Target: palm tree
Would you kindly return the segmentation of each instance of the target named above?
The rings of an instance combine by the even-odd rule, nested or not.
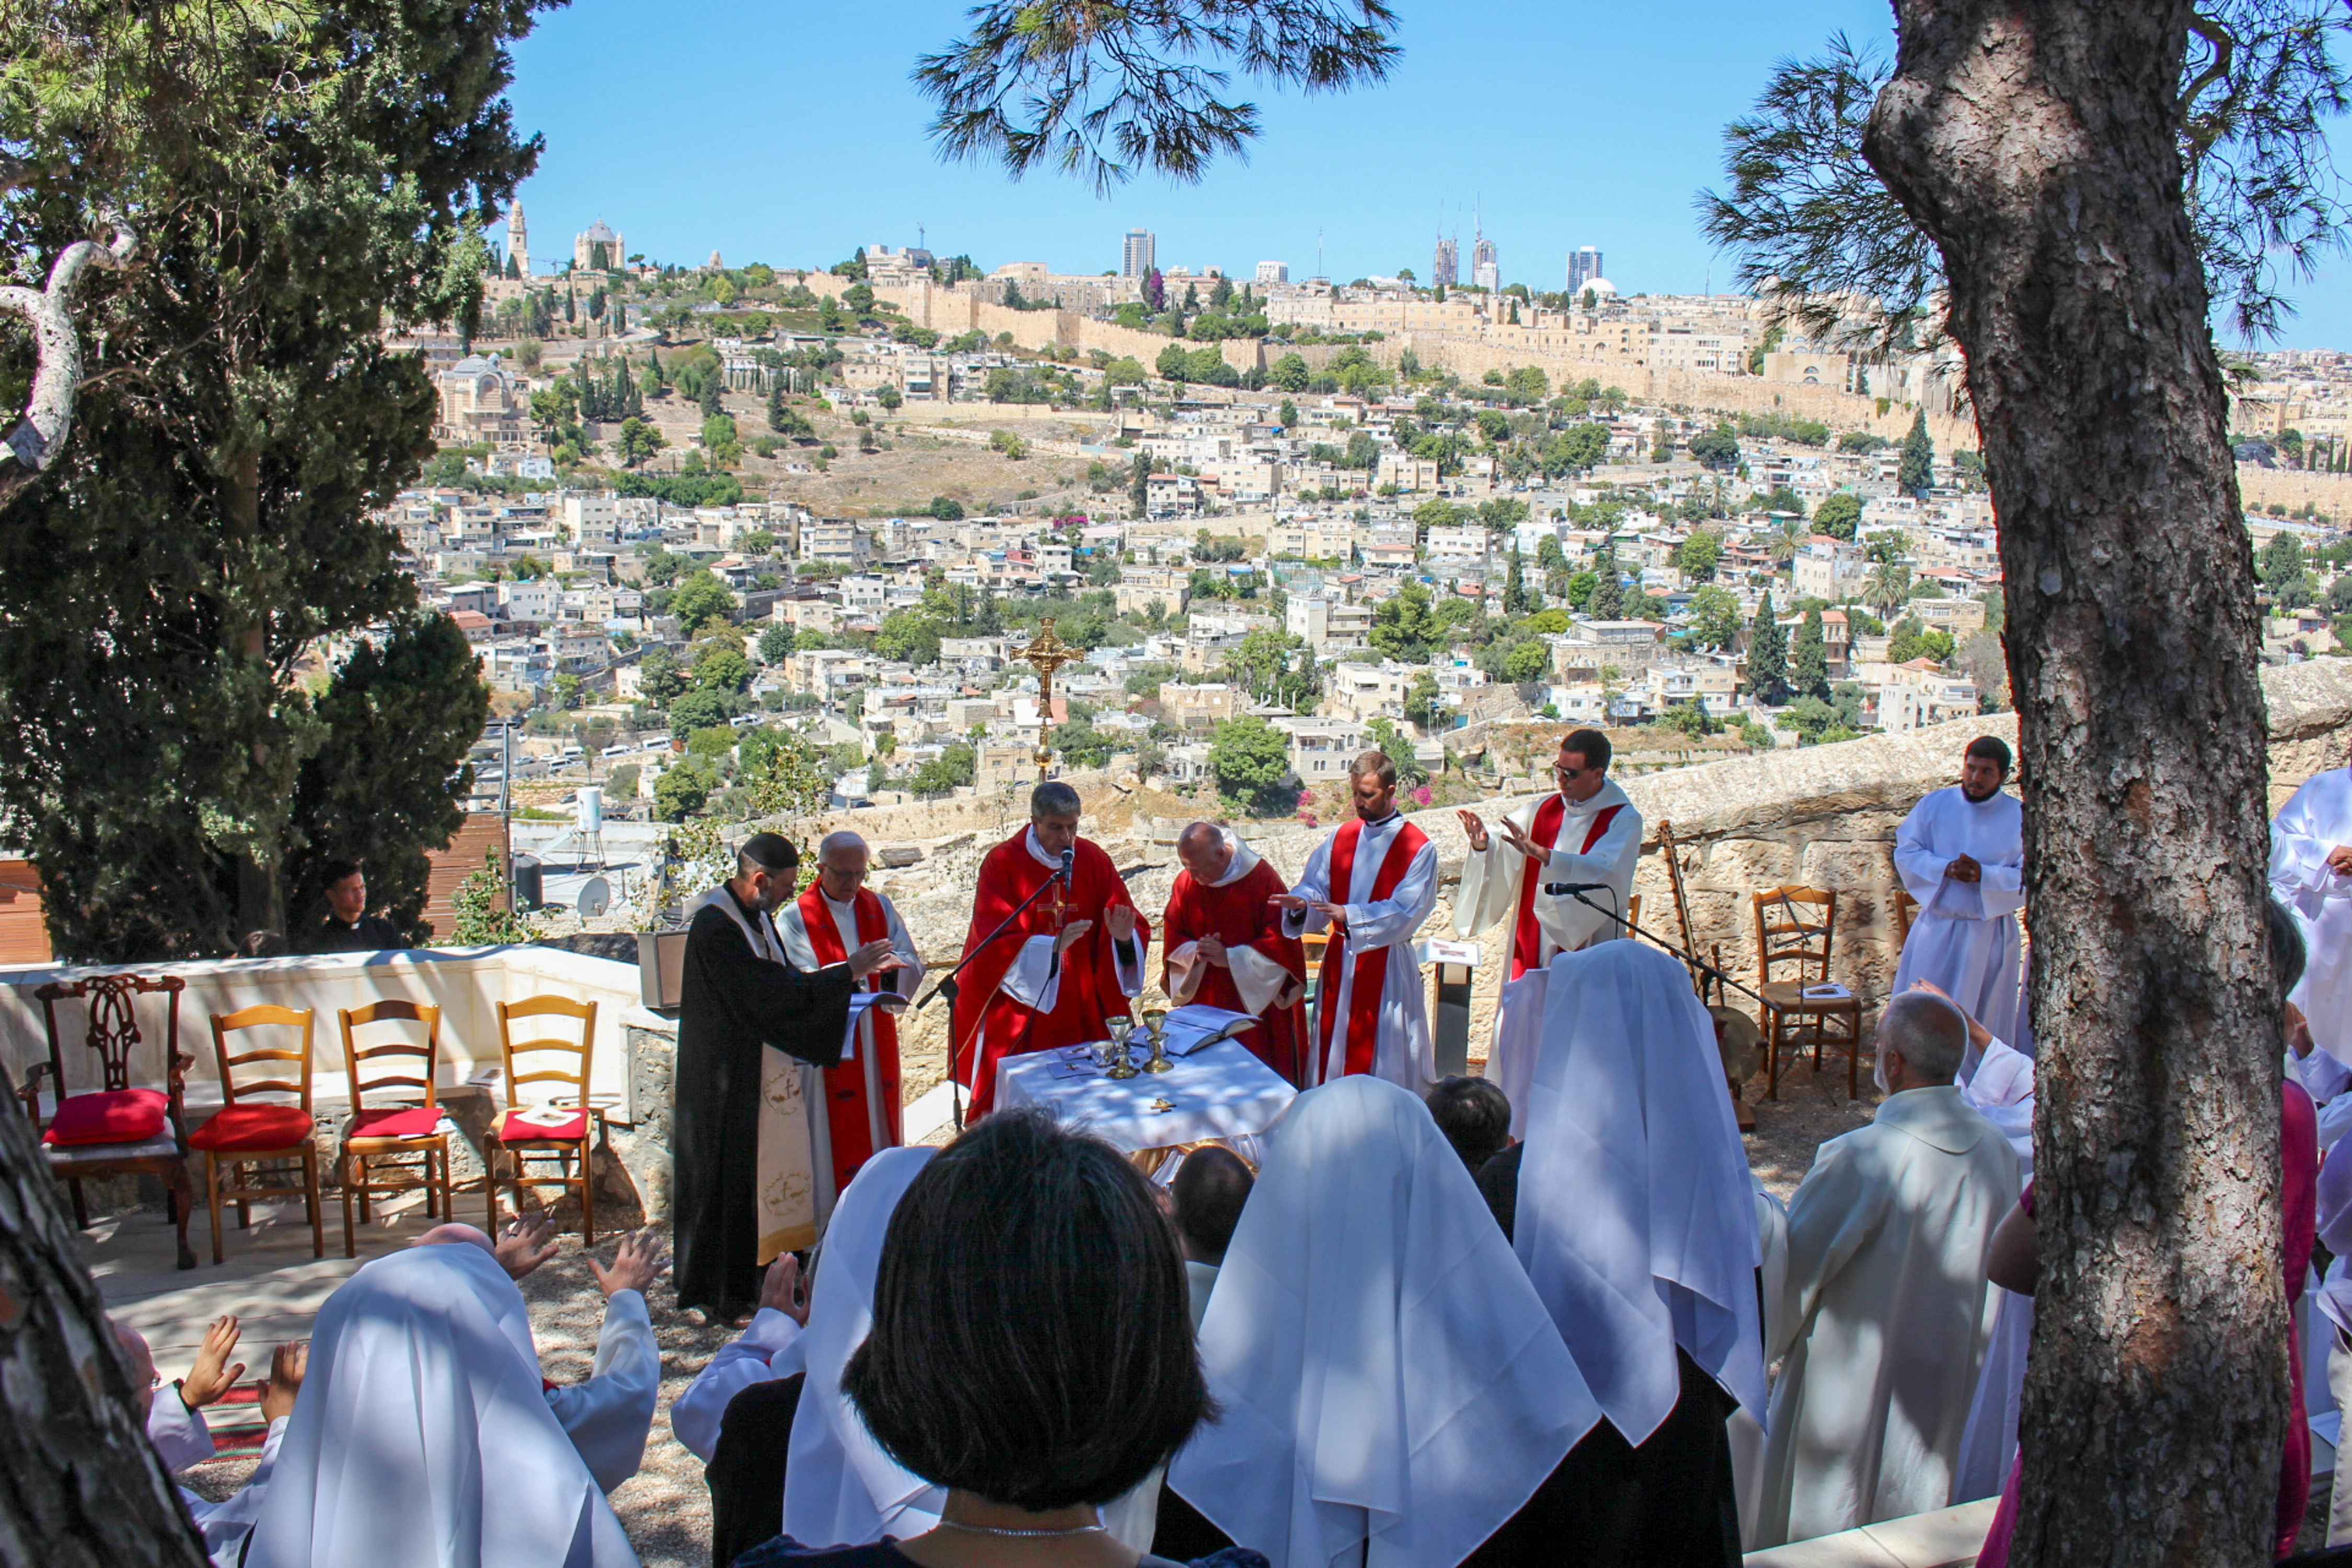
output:
[[[1768,535],[1768,544],[1771,559],[1777,563],[1785,563],[1793,559],[1811,534],[1811,527],[1801,518],[1790,518]]]
[[[1890,617],[1909,597],[1911,584],[1911,569],[1903,563],[1889,561],[1875,565],[1865,579],[1863,587],[1863,601],[1883,619]]]

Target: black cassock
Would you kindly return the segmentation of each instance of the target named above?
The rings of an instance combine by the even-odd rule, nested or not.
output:
[[[757,1300],[760,1274],[756,1183],[763,1045],[821,1068],[838,1063],[855,982],[846,963],[829,965],[813,974],[757,955],[724,909],[713,902],[698,910],[691,922],[684,962],[672,1130],[675,1286],[679,1305],[739,1310]],[[756,913],[736,900],[735,908],[759,930]]]

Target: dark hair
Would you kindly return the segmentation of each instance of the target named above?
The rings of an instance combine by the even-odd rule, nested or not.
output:
[[[1350,781],[1369,774],[1377,776],[1383,788],[1393,788],[1397,781],[1398,773],[1394,763],[1388,755],[1377,750],[1370,750],[1360,754],[1349,766],[1349,774]]]
[[[1970,742],[1963,755],[1969,757],[1981,757],[1993,761],[2005,776],[2012,766],[2012,753],[2007,743],[1995,735],[1982,735]]]
[[[1032,820],[1066,818],[1080,815],[1082,802],[1077,791],[1068,784],[1057,781],[1045,781],[1036,785],[1032,793],[1030,806]]]
[[[1579,728],[1569,732],[1560,742],[1561,752],[1582,755],[1586,767],[1606,770],[1612,759],[1612,746],[1604,733],[1593,728]]]
[[[2282,994],[2292,991],[2301,979],[2307,963],[2307,947],[2300,929],[2291,913],[2275,898],[2266,899],[2266,922],[2274,967]]]
[[[320,888],[331,888],[352,876],[362,872],[362,868],[357,860],[346,858],[336,858],[325,861],[320,868]]]
[[[1185,1157],[1171,1184],[1175,1223],[1192,1255],[1206,1264],[1221,1265],[1255,1182],[1247,1163],[1225,1148],[1211,1144],[1193,1151]]]
[[[746,874],[755,868],[773,873],[796,871],[799,862],[799,851],[790,839],[778,833],[762,832],[747,838],[738,850],[738,873]]]
[[[1496,1084],[1484,1078],[1448,1076],[1432,1088],[1424,1100],[1439,1130],[1473,1175],[1507,1143],[1511,1110],[1507,1095]]]
[[[1036,1111],[996,1111],[962,1134],[915,1177],[887,1229],[874,1294],[873,1330],[845,1366],[841,1386],[880,1446],[895,1461],[927,1481],[1032,1511],[1112,1501],[1131,1489],[1217,1412],[1203,1381],[1189,1311],[1189,1295],[1172,1228],[1143,1177],[1108,1144],[1062,1129]]]
[[[1519,1177],[1526,1144],[1514,1144],[1488,1160],[1475,1173],[1475,1184],[1507,1241],[1515,1241],[1515,1221]]]

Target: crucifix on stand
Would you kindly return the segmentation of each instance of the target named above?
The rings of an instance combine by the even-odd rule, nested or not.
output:
[[[1054,674],[1061,666],[1081,657],[1081,650],[1059,640],[1055,632],[1055,618],[1044,617],[1038,633],[1018,656],[1034,667],[1040,679],[1040,740],[1034,758],[1039,769],[1038,778],[1042,781],[1047,776],[1052,752],[1048,742],[1052,720],[1051,708]]]

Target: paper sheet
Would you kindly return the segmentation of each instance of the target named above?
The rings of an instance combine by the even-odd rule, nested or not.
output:
[[[904,1000],[897,993],[889,991],[859,991],[851,995],[841,1058],[844,1063],[855,1060],[859,1025],[869,1008],[883,1003],[899,1003]]]

